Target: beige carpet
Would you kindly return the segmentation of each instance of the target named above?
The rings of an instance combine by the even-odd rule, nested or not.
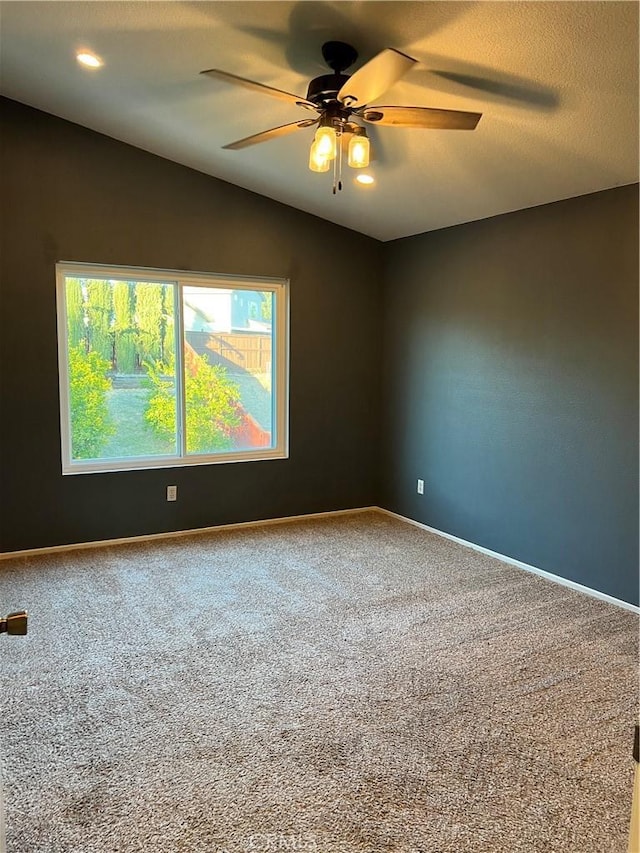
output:
[[[1,747],[6,788],[8,853],[244,853],[248,851],[472,853],[625,853],[632,786],[632,732],[636,709],[637,620],[633,614],[573,592],[376,512],[154,542],[17,559],[0,563],[1,610],[30,609],[30,636],[0,638]]]

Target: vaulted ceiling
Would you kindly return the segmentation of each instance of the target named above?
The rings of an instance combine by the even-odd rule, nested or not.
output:
[[[1,88],[2,94],[381,240],[387,240],[638,181],[638,4],[634,2],[580,2],[1,2]],[[328,72],[320,51],[325,40],[349,41],[360,55],[350,74],[385,47],[394,47],[419,61],[417,65],[376,102],[482,112],[482,119],[474,132],[371,127],[373,186],[357,186],[349,169],[343,191],[333,196],[330,175],[310,173],[307,163],[313,128],[234,152],[221,146],[266,129],[309,117],[302,108],[198,74],[215,67],[304,97],[310,78]],[[104,67],[91,71],[77,65],[76,51],[89,48],[104,60]]]

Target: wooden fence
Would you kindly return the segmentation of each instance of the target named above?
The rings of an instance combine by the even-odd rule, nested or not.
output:
[[[205,355],[211,364],[222,364],[229,367],[233,365],[252,373],[266,373],[270,371],[272,358],[271,345],[271,334],[252,331],[244,333],[220,333],[187,331],[186,335],[187,341],[199,355]]]

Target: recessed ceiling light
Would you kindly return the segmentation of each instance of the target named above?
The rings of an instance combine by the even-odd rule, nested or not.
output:
[[[105,63],[96,55],[85,50],[81,50],[76,55],[77,61],[81,64],[89,68],[99,68]]]
[[[375,181],[374,177],[368,174],[357,174],[356,181],[363,185],[372,185]]]

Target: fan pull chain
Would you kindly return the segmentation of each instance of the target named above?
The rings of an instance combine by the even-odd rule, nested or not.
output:
[[[342,189],[341,173],[342,163],[342,136],[339,130],[336,134],[337,153],[333,161],[333,182],[332,193],[335,195],[337,191],[341,191]]]

